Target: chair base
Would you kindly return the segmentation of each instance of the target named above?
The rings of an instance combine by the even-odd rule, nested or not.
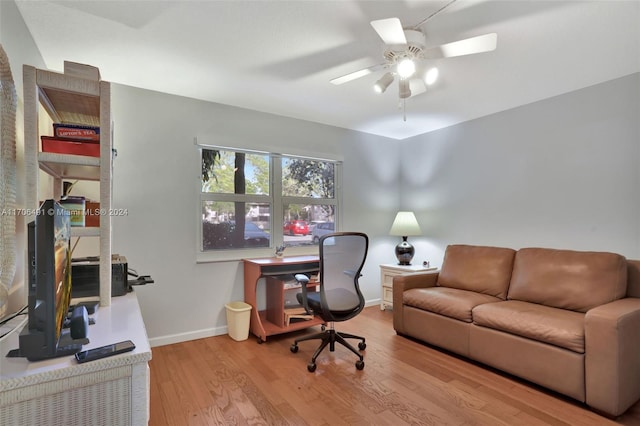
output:
[[[358,348],[362,350],[366,349],[365,338],[347,333],[340,333],[335,330],[332,323],[330,328],[318,333],[296,339],[290,348],[291,352],[296,353],[298,350],[298,343],[304,341],[317,339],[321,339],[321,343],[314,353],[307,367],[310,372],[314,372],[316,368],[316,359],[328,344],[331,352],[335,351],[335,343],[338,343],[342,345],[358,356],[359,360],[355,363],[357,370],[362,370],[364,367],[364,358],[346,339],[359,339]]]

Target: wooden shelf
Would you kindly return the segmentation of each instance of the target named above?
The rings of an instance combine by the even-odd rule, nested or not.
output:
[[[292,322],[289,326],[280,326],[271,322],[267,318],[267,311],[260,311],[259,314],[264,329],[268,336],[286,333],[299,330],[305,329],[312,326],[326,324],[321,318],[317,316],[310,320],[300,321],[296,322]]]
[[[40,168],[55,178],[59,178],[99,181],[100,179],[100,159],[95,157],[44,152],[38,152],[38,159]]]
[[[38,87],[40,102],[55,122],[82,124],[100,126],[100,82],[76,77],[46,70],[36,70],[36,83]]]

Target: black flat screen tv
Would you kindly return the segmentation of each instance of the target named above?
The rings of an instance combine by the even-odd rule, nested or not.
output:
[[[35,221],[28,223],[28,322],[19,336],[20,354],[32,361],[70,355],[82,349],[82,344],[68,337],[68,330],[63,330],[63,325],[68,314],[71,291],[70,215],[69,211],[53,200],[46,200],[39,208]]]

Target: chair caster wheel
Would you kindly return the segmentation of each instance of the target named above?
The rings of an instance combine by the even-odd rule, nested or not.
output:
[[[355,365],[358,371],[359,370],[363,370],[365,365],[364,361],[357,361]]]
[[[293,353],[297,353],[299,348],[298,347],[296,344],[292,344],[290,347],[290,351]]]
[[[308,372],[314,372],[316,369],[317,365],[314,363],[312,362],[307,365]]]
[[[365,342],[361,342],[358,344],[358,348],[361,350],[365,350],[367,345],[366,344]]]

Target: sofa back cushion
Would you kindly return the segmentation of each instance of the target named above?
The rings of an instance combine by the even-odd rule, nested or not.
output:
[[[633,260],[627,259],[627,270],[628,278],[627,291],[626,296],[631,297],[640,298],[640,260]]]
[[[594,307],[616,300],[625,296],[627,285],[627,260],[622,256],[614,253],[598,252],[586,252],[538,248],[524,248],[517,252],[508,293],[508,299],[525,301],[580,312],[585,312]]]
[[[490,295],[504,300],[506,298],[514,261],[515,250],[508,248],[466,245],[448,245],[438,280],[438,286],[467,290]]]

